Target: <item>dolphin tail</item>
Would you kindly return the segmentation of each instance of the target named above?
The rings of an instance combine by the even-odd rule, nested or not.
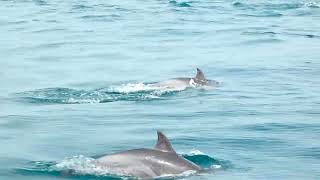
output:
[[[175,152],[175,150],[173,149],[171,144],[167,137],[161,132],[159,131],[157,131],[158,138],[157,143],[155,147],[156,150],[167,152]]]

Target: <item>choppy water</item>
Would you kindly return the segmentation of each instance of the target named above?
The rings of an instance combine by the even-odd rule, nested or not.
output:
[[[221,0],[183,1],[154,0],[150,1],[135,0],[127,1],[77,0],[1,0],[0,6],[0,179],[118,179],[122,177],[107,175],[97,171],[89,164],[93,157],[118,151],[141,147],[152,147],[156,139],[156,130],[161,130],[167,134],[177,152],[203,167],[215,168],[215,172],[196,176],[182,176],[188,179],[320,179],[320,2],[316,0],[290,1]],[[174,77],[194,76],[196,67],[202,68],[208,78],[221,82],[220,86],[212,90],[193,89],[155,89],[145,84]],[[63,174],[67,170],[73,170],[73,175]]]

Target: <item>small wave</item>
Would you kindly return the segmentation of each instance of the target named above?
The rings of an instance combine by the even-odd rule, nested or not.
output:
[[[232,166],[232,164],[228,161],[217,159],[214,158],[198,150],[194,149],[188,153],[186,154],[182,153],[182,156],[187,159],[196,164],[204,169],[209,170],[217,170],[221,169],[225,170],[231,168]]]
[[[64,159],[60,162],[44,161],[33,161],[28,163],[28,167],[21,168],[16,170],[18,173],[26,175],[31,174],[29,175],[39,174],[57,176],[84,176],[99,177],[103,177],[103,179],[129,179],[131,177],[112,174],[105,170],[96,166],[94,162],[94,158],[81,155],[70,157]],[[226,169],[228,165],[227,161],[217,160],[197,150],[194,150],[186,154],[182,154],[183,157],[189,160],[203,168],[209,170]],[[163,179],[178,177],[185,177],[190,176],[196,173],[195,171],[187,171],[177,175],[173,175],[169,174],[156,178]]]

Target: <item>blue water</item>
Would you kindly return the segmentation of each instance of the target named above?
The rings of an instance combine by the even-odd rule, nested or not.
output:
[[[289,1],[271,0],[205,0],[199,1],[137,0],[125,1],[79,0],[75,1],[57,0],[1,0],[0,6],[0,179],[32,180],[45,179],[118,179],[123,177],[107,175],[96,171],[89,162],[95,157],[114,152],[141,147],[153,147],[156,140],[156,130],[162,130],[169,138],[178,153],[205,168],[212,168],[215,172],[183,177],[187,179],[320,179],[320,2],[316,0]],[[216,88],[209,90],[195,88],[163,90],[151,88],[146,84],[175,77],[194,77],[196,67],[200,67],[208,78],[221,82]],[[75,173],[67,174],[63,172],[70,170]]]

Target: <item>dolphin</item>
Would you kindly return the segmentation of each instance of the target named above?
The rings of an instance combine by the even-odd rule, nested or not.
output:
[[[199,87],[208,88],[213,87],[218,85],[218,82],[213,80],[206,79],[203,72],[198,67],[196,76],[191,78],[189,77],[182,77],[170,79],[163,81],[158,82],[150,85],[153,87],[168,88],[180,89],[184,89],[188,87]]]
[[[97,159],[95,159],[94,163],[96,167],[102,170],[106,170],[108,173],[113,174],[126,176],[133,177],[141,179],[151,179],[166,176],[172,176],[179,175],[185,172],[191,172],[195,173],[203,170],[202,168],[190,161],[177,154],[170,143],[166,136],[161,132],[157,131],[158,138],[156,146],[152,149],[145,148],[129,150],[108,155],[103,156]]]

